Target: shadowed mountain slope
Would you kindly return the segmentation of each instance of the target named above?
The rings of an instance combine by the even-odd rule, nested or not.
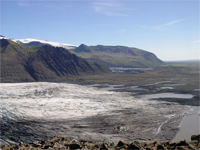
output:
[[[163,64],[163,62],[158,58],[157,58],[155,54],[142,50],[136,48],[132,48],[123,46],[105,46],[101,45],[93,46],[89,46],[82,44],[80,46],[75,49],[70,49],[69,51],[79,56],[88,60],[91,60],[95,61],[100,62],[110,67],[139,67],[143,68],[150,67],[155,67]]]
[[[16,43],[10,40],[2,39],[1,41],[1,82],[16,82],[39,81],[58,81],[67,80],[68,76],[78,75],[82,75],[111,72],[109,68],[99,63],[85,60],[71,53],[65,49],[60,47],[55,47],[48,45],[44,45],[36,47],[27,47]]]

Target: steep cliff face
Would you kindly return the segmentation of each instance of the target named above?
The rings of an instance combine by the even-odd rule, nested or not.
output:
[[[82,44],[80,46],[75,49],[70,49],[70,53],[71,52],[79,56],[88,60],[92,60],[95,61],[100,62],[110,67],[140,67],[144,68],[149,67],[155,67],[163,64],[163,62],[154,54],[147,51],[142,50],[135,48],[128,47],[122,46],[105,46],[101,45],[93,46],[89,46]]]
[[[71,53],[65,49],[60,47],[55,47],[48,45],[44,45],[36,47],[28,47],[21,45],[9,40],[3,39],[1,41],[1,82],[16,82],[37,81],[58,80],[69,75],[83,75],[101,73],[110,72],[109,68],[99,63],[87,61]]]

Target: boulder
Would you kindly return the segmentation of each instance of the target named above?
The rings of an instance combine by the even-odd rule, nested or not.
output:
[[[23,147],[27,147],[29,145],[23,142],[20,142],[19,146]]]
[[[108,149],[107,145],[103,143],[100,149],[101,150],[108,150]]]
[[[200,141],[200,134],[196,135],[192,135],[191,137],[191,141],[198,140],[196,141]]]
[[[121,147],[126,146],[128,147],[129,143],[125,141],[121,140],[120,140],[117,145],[117,147]]]
[[[35,141],[32,143],[32,147],[38,148],[42,146],[39,141]]]
[[[140,148],[137,144],[133,142],[134,143],[132,143],[128,146],[127,150],[140,150]]]
[[[157,146],[156,150],[168,150],[162,145],[157,145]]]
[[[78,140],[74,139],[70,141],[70,143],[75,144],[80,144],[80,142]]]
[[[71,149],[81,149],[81,146],[79,144],[73,143],[75,144],[70,144],[69,147]]]
[[[188,147],[187,146],[177,146],[175,149],[175,150],[191,150],[191,149],[188,149]],[[193,150],[193,149],[192,149]],[[195,149],[194,149],[195,150]]]
[[[187,140],[183,140],[185,141],[181,141],[175,144],[175,146],[188,146],[189,144]]]
[[[62,145],[56,142],[55,144],[54,142],[53,148],[56,149],[63,147]]]

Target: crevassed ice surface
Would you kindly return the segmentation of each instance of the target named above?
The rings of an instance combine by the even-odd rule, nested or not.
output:
[[[68,136],[81,139],[101,141],[107,138],[112,141],[116,141],[123,139],[128,141],[135,140],[154,140],[158,139],[163,140],[169,140],[173,138],[178,131],[178,127],[182,118],[190,108],[186,106],[179,105],[174,103],[168,102],[140,99],[131,96],[131,93],[122,92],[106,91],[94,87],[63,83],[34,82],[36,83],[0,83],[0,105],[1,111],[0,120],[2,128],[1,134],[1,138],[5,140],[12,138],[23,141],[32,138],[32,140],[36,139],[42,136],[52,136],[56,134],[63,136]]]
[[[2,109],[5,108],[9,111],[17,114],[24,117],[29,118],[36,117],[42,119],[55,119],[60,118],[71,119],[82,118],[95,115],[102,114],[106,113],[112,110],[119,108],[121,109],[135,107],[145,108],[149,101],[141,100],[137,99],[137,103],[135,103],[136,100],[132,97],[125,93],[121,93],[101,90],[95,88],[77,85],[73,84],[59,83],[6,83],[1,85],[1,100],[0,104]]]

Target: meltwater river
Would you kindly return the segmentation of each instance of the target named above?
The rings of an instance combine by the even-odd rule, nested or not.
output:
[[[181,140],[186,139],[190,140],[191,136],[191,135],[195,135],[200,134],[200,107],[198,106],[194,106],[192,110],[184,117],[180,125],[180,130],[176,136],[172,141],[173,142],[177,142]]]

